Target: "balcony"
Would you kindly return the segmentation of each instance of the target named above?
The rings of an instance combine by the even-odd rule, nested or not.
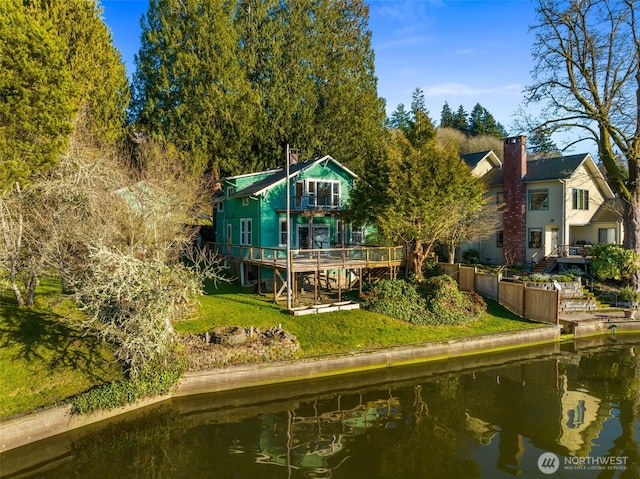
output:
[[[293,211],[325,212],[330,211],[338,212],[343,210],[345,206],[341,198],[337,195],[330,196],[305,195],[301,196],[296,196],[292,197],[292,201],[290,206]],[[283,212],[287,206],[285,206],[281,209],[277,210],[279,212]]]

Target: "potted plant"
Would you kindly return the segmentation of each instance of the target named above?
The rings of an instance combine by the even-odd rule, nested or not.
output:
[[[619,292],[619,299],[623,301],[630,306],[624,310],[625,317],[633,319],[637,312],[638,304],[640,300],[640,293],[631,286],[626,286],[621,288]]]

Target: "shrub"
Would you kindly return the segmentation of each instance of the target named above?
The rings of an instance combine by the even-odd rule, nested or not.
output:
[[[424,299],[419,294],[415,284],[404,280],[382,280],[373,286],[370,292],[370,299],[367,304],[367,308],[373,311],[412,323],[416,322],[416,318],[424,314],[426,303]]]
[[[626,302],[633,303],[637,303],[640,299],[640,293],[634,288],[630,286],[626,286],[619,289],[619,299]]]
[[[426,325],[451,325],[460,324],[474,320],[486,311],[486,305],[483,299],[475,293],[469,294],[460,291],[456,282],[450,277],[446,275],[441,275],[429,279],[420,285],[402,280],[383,280],[376,284],[370,291],[370,298],[366,306],[370,310],[406,321],[413,324]]]
[[[471,264],[478,264],[480,261],[480,252],[476,249],[471,248],[466,250],[465,250],[462,255],[465,262]]]
[[[450,277],[446,275],[431,278],[426,282],[423,288],[427,297],[428,320],[425,324],[445,324],[450,325],[461,324],[472,321],[482,314],[486,311],[486,305],[483,299],[475,293],[469,294],[460,291],[456,282]]]
[[[142,399],[165,394],[176,384],[182,375],[182,368],[176,364],[169,367],[147,367],[136,379],[126,379],[103,384],[87,391],[72,399],[72,413],[81,414],[91,413],[97,410],[106,410],[134,403]]]
[[[571,282],[575,280],[575,276],[572,272],[568,272],[564,274],[556,274],[552,275],[544,273],[534,273],[528,276],[521,276],[519,279],[524,282],[535,283],[547,283],[556,281],[559,282]]]
[[[618,280],[629,280],[633,274],[638,273],[638,256],[636,252],[619,245],[611,244],[596,244],[591,248],[590,253],[593,257],[591,264],[591,274],[598,280],[605,281],[609,279]]]

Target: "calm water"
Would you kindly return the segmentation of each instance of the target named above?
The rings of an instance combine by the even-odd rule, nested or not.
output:
[[[526,478],[640,478],[640,337],[618,336],[615,342],[607,338],[579,344],[558,345],[373,372],[216,395],[203,395],[171,401],[153,409],[143,410],[112,423],[74,432],[3,454],[1,477],[84,478],[349,478],[496,478],[518,476]]]

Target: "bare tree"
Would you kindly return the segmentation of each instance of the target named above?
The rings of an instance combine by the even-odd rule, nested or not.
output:
[[[223,269],[218,258],[194,248],[194,218],[204,207],[209,212],[210,204],[202,181],[183,172],[163,149],[152,143],[141,144],[139,151],[144,162],[133,172],[112,152],[101,150],[73,141],[55,168],[45,175],[36,177],[24,189],[18,186],[0,196],[0,268],[22,307],[32,304],[39,275],[47,271],[60,277],[66,290],[71,293],[86,314],[84,325],[88,331],[110,342],[128,374],[135,377],[150,363],[156,363],[170,351],[173,337],[172,321],[192,316],[196,300],[206,280],[220,281]]]
[[[35,237],[33,228],[33,199],[32,192],[29,187],[25,190],[17,181],[13,188],[5,190],[0,197],[0,273],[3,273],[0,282],[6,282],[14,294],[18,305],[22,307],[33,305],[38,278],[43,268],[43,258],[37,247],[39,240]]]
[[[458,204],[455,202],[450,203],[450,216],[458,219],[457,223],[453,224],[448,234],[443,238],[442,242],[446,244],[449,255],[449,263],[454,263],[456,250],[465,243],[476,242],[482,241],[488,239],[498,231],[501,223],[500,218],[501,215],[500,206],[495,204],[495,197],[490,195],[485,195],[481,209],[469,209],[463,204]]]
[[[578,128],[582,133],[579,139],[566,147],[583,140],[592,140],[597,144],[599,157],[605,168],[609,182],[624,204],[624,222],[625,246],[640,252],[640,189],[638,183],[640,160],[640,39],[636,17],[638,3],[632,0],[575,0],[569,1],[541,0],[537,11],[539,23],[532,28],[537,33],[532,53],[536,63],[533,73],[533,84],[527,88],[527,102],[544,104],[543,119],[539,127],[547,131],[558,131]],[[624,157],[628,170],[628,176],[619,167],[616,157],[617,152]],[[636,276],[635,285],[640,288],[640,276]]]

